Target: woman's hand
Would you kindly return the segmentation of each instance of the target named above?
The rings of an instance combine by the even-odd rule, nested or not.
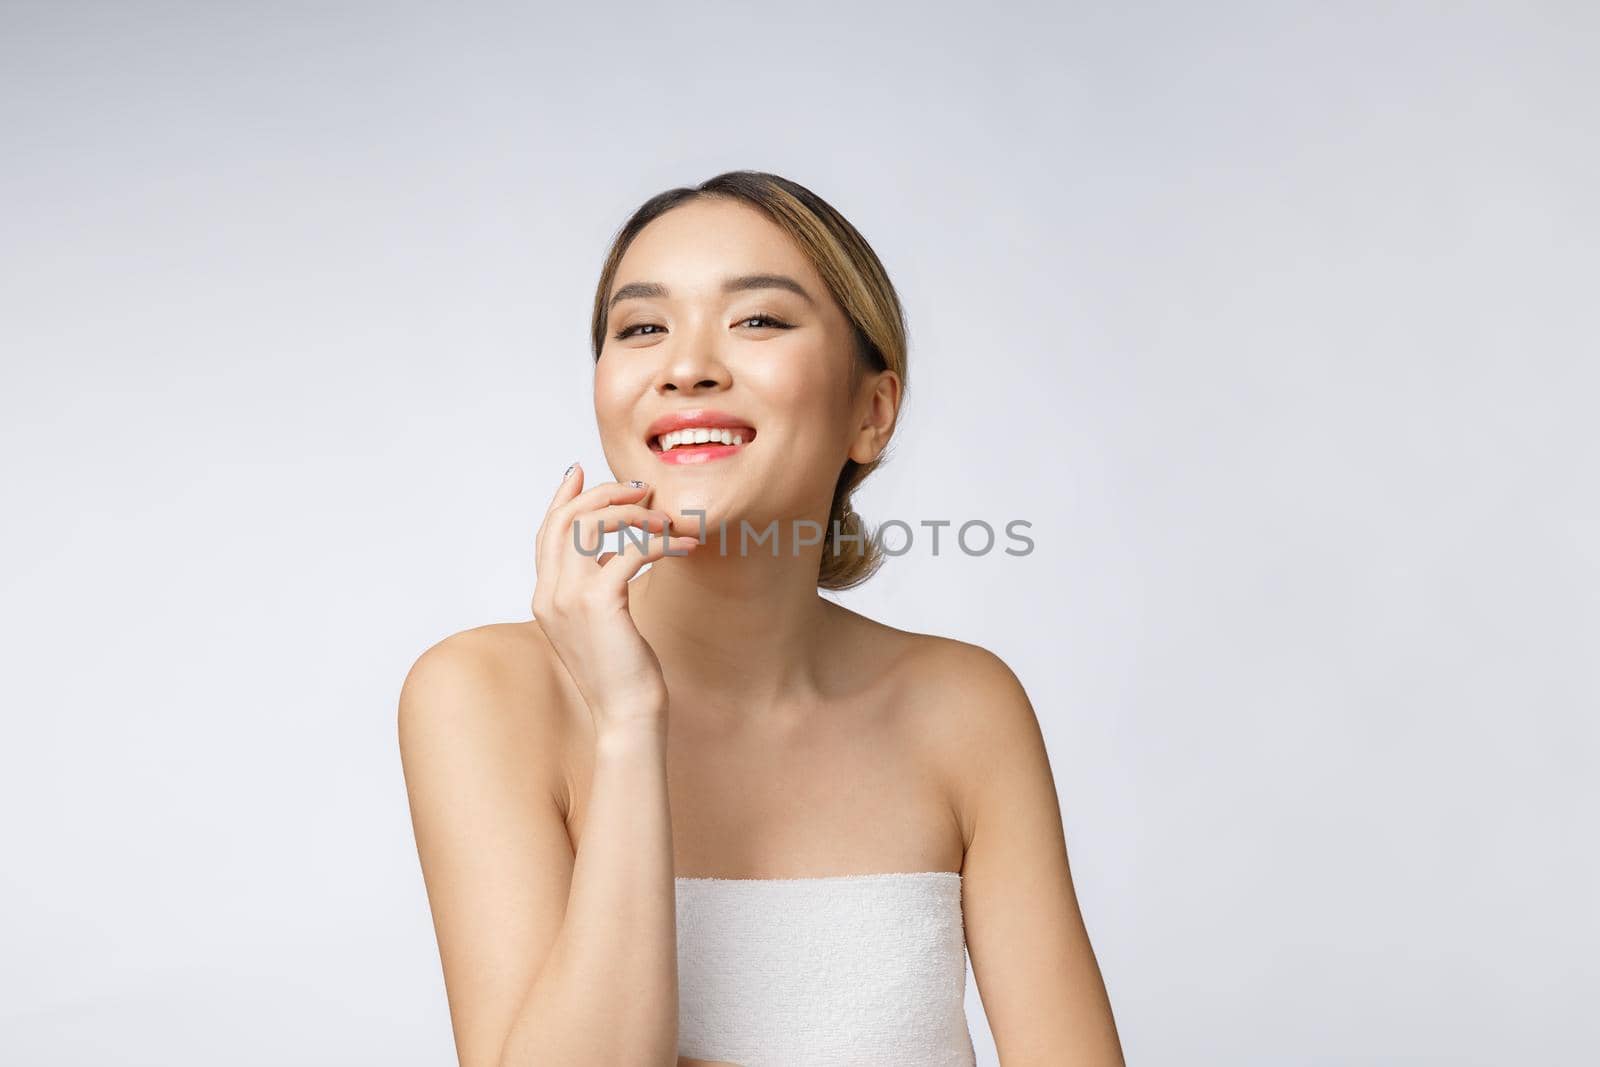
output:
[[[667,706],[667,690],[658,658],[639,632],[628,609],[628,582],[646,564],[671,554],[684,555],[699,543],[696,537],[670,535],[671,517],[641,505],[651,489],[642,483],[603,483],[583,492],[583,470],[575,463],[559,486],[537,535],[537,580],[532,612],[588,705],[598,734],[639,724],[659,726]],[[647,548],[640,549],[637,537],[622,537],[621,552],[599,554],[602,521],[609,532],[626,525],[644,528],[648,535]]]

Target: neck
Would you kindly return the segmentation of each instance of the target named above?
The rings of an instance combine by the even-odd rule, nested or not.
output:
[[[816,693],[824,618],[832,606],[819,595],[816,578],[821,560],[821,548],[795,555],[781,552],[777,558],[754,553],[741,557],[731,548],[725,557],[714,540],[695,547],[688,556],[662,559],[630,585],[630,608],[636,624],[661,661],[671,691],[695,701],[729,705],[725,710],[755,711]]]

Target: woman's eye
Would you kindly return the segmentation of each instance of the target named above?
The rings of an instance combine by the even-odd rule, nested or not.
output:
[[[625,339],[646,328],[651,328],[660,329],[660,327],[652,323],[640,323],[626,328],[622,330],[615,335],[615,339]]]
[[[761,328],[768,328],[787,329],[792,328],[789,324],[773,316],[764,314],[756,314],[738,321],[737,325],[756,323]],[[642,332],[648,330],[661,332],[663,328],[659,324],[651,323],[639,323],[623,329],[615,334],[615,339],[621,340],[638,335],[647,335]]]

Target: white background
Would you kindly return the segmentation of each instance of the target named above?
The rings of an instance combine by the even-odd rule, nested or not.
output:
[[[843,602],[894,625],[977,641],[1005,657],[1030,690],[1050,746],[1078,888],[1132,1064],[1582,1063],[1598,1054],[1596,795],[1600,557],[1595,319],[1600,21],[1592,4],[723,5],[103,4],[5,3],[0,36],[3,672],[0,1060],[12,1065],[452,1063],[448,1017],[396,750],[394,701],[413,658],[449,632],[529,616],[532,532],[562,470],[575,458],[604,471],[590,407],[589,302],[609,236],[648,195],[738,167],[778,171],[833,201],[873,242],[905,299],[912,335],[910,398],[893,461],[860,494],[866,517],[1030,519],[1039,549],[1025,559],[911,552]],[[968,1007],[983,1062],[995,1062],[975,989]]]

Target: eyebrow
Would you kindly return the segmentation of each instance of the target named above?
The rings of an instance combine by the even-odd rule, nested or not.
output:
[[[779,274],[759,273],[724,278],[721,291],[726,294],[744,291],[773,288],[783,289],[796,293],[814,306],[816,301],[803,286],[790,276]],[[669,291],[665,285],[653,282],[633,282],[622,286],[615,291],[608,305],[608,310],[623,300],[633,298],[669,297]]]

